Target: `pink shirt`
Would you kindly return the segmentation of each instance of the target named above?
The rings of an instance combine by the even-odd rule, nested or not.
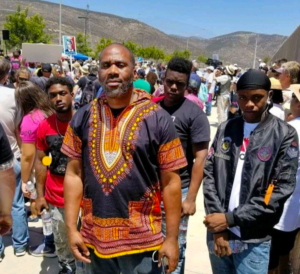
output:
[[[189,100],[195,103],[196,104],[203,110],[204,106],[201,100],[195,95],[191,93],[191,94],[186,95],[185,97]]]
[[[41,110],[35,109],[30,113],[24,116],[21,123],[20,130],[20,136],[23,143],[36,143],[37,139],[37,131],[39,124],[46,118]]]

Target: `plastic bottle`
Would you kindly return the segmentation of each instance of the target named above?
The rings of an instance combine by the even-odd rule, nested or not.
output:
[[[37,193],[34,183],[33,183],[30,181],[28,181],[26,185],[27,191],[30,192],[30,199],[34,199],[33,200],[37,198]]]
[[[41,218],[42,216],[43,230],[43,235],[46,236],[51,235],[52,233],[52,217],[51,212],[46,210],[45,208],[42,212]]]
[[[185,215],[181,218],[180,223],[178,239],[180,245],[182,245],[186,244],[187,232],[188,223],[189,217],[188,215]]]

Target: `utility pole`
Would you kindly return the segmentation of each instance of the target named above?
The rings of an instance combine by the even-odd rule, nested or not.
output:
[[[59,45],[63,44],[62,43],[61,27],[62,19],[62,0],[60,0],[60,4],[59,17]]]
[[[256,65],[257,51],[258,37],[259,36],[256,36],[256,42],[254,56],[253,65],[253,69],[257,68],[256,67]]]
[[[186,49],[188,52],[189,42],[190,37],[187,38],[187,44]]]
[[[89,16],[89,3],[87,6],[86,12],[86,16],[82,16],[78,17],[80,19],[84,19],[85,20],[84,27],[85,43],[86,46],[87,38],[87,31],[88,27],[86,26],[88,26]]]

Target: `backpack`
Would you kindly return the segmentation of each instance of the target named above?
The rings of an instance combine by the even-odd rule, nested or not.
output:
[[[207,85],[201,84],[199,93],[198,98],[204,103],[208,101],[209,97],[208,90],[206,86]]]
[[[21,62],[18,60],[13,60],[12,62],[11,60],[12,69],[15,70],[19,69],[21,65]]]
[[[81,107],[89,103],[94,100],[94,99],[96,95],[97,90],[96,89],[96,81],[97,83],[98,79],[96,79],[93,81],[88,78],[86,78],[87,80],[87,82],[84,89],[83,89],[80,101],[80,107]]]

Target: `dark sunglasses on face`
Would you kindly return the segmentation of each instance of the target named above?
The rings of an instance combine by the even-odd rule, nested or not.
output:
[[[26,78],[19,77],[19,81],[30,81],[28,80],[30,79]]]

